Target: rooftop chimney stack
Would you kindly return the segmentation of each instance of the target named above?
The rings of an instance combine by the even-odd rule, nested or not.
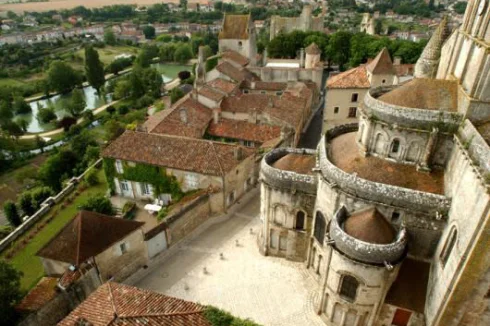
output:
[[[214,109],[213,112],[213,122],[214,124],[218,124],[219,122],[219,111],[216,109]]]
[[[304,68],[305,66],[305,52],[304,48],[301,48],[300,51],[300,68]]]
[[[180,109],[180,117],[181,121],[185,124],[187,124],[188,120],[187,111],[185,108],[181,108],[183,109]]]

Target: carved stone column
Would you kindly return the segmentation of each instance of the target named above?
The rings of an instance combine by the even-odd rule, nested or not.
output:
[[[438,136],[438,132],[439,132],[438,128],[434,127],[431,132],[425,150],[422,160],[417,167],[417,170],[421,171],[430,172],[431,168],[430,167],[430,163],[433,152],[437,143]]]

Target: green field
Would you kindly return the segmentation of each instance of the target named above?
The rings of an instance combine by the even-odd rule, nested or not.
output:
[[[125,53],[137,56],[139,50],[137,47],[125,46],[106,46],[103,48],[97,48],[99,55],[100,60],[102,61],[105,66],[111,63],[117,55]],[[84,59],[84,50],[83,49],[76,51],[76,55]]]
[[[21,285],[23,289],[28,290],[33,287],[44,274],[43,266],[39,257],[34,255],[75,216],[78,210],[77,207],[87,199],[91,195],[98,193],[105,193],[108,188],[102,168],[98,173],[100,183],[96,186],[88,188],[84,191],[69,205],[59,211],[55,216],[53,220],[48,223],[45,227],[30,240],[28,244],[9,261],[14,267],[23,273],[21,281]],[[27,232],[17,242],[23,240],[33,229]],[[52,211],[56,209],[60,209],[60,203],[52,208]],[[47,219],[51,215],[48,213],[39,223]]]

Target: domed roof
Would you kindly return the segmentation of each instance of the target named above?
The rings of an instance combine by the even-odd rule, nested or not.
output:
[[[391,243],[395,240],[396,236],[395,230],[391,225],[375,207],[370,208],[355,212],[348,217],[345,222],[343,227],[345,232],[356,239],[366,242],[376,244],[387,244]]]
[[[321,53],[321,52],[318,46],[313,41],[305,50],[306,54],[313,55],[317,55]]]

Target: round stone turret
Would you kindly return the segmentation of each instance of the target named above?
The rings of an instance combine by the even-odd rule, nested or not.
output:
[[[394,264],[399,263],[405,254],[407,242],[407,234],[403,227],[397,234],[391,225],[379,211],[374,207],[361,210],[353,213],[349,215],[345,207],[341,207],[337,212],[331,222],[330,227],[330,237],[334,242],[335,248],[344,254],[355,260],[365,263],[372,264]]]

